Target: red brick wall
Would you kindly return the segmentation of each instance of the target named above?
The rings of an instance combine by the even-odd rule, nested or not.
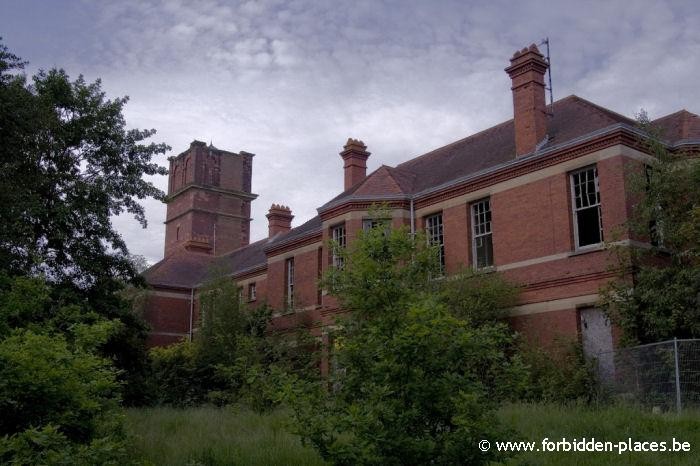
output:
[[[509,320],[513,328],[517,331],[522,334],[526,341],[532,344],[546,347],[560,342],[564,343],[568,341],[577,341],[579,332],[579,321],[577,309],[566,309],[568,310],[553,311],[544,313],[540,313],[511,317]]]
[[[468,206],[463,205],[443,209],[443,233],[445,252],[445,268],[447,273],[454,273],[471,263],[470,250],[470,224],[468,216]]]
[[[216,249],[215,254],[223,254],[248,244],[250,239],[250,201],[228,194],[210,191],[195,187],[178,194],[169,201],[166,223],[165,255],[169,255],[178,247],[196,236],[209,238],[210,246],[214,247],[214,227],[216,223]],[[252,170],[252,154],[245,153],[235,154],[211,149],[201,142],[194,142],[187,151],[170,160],[169,194],[172,195],[189,184],[250,193]],[[177,217],[189,209],[196,209],[198,211]],[[180,226],[179,241],[177,237],[177,226]],[[217,215],[218,211],[227,215]]]

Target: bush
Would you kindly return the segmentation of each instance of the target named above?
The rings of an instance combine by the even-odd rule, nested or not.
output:
[[[559,341],[546,350],[530,345],[522,345],[521,352],[523,361],[527,366],[527,381],[521,394],[518,398],[528,401],[547,402],[582,402],[587,403],[596,400],[599,391],[593,362],[585,357],[581,343]]]
[[[340,299],[342,307],[352,311],[351,317],[341,322],[333,337],[331,356],[335,370],[331,378],[332,390],[306,382],[286,385],[288,399],[295,412],[297,432],[325,458],[336,464],[484,464],[500,458],[498,451],[480,452],[478,441],[485,438],[505,438],[507,434],[493,415],[497,401],[511,396],[514,390],[522,385],[524,366],[513,356],[514,334],[499,318],[501,307],[516,293],[496,274],[484,275],[468,273],[452,278],[435,278],[439,273],[436,250],[427,246],[424,237],[413,238],[405,229],[388,231],[381,227],[362,234],[348,251],[335,250],[345,257],[344,268],[333,270],[323,283]]]
[[[182,407],[200,404],[207,400],[207,383],[213,376],[213,368],[199,363],[195,345],[185,341],[165,347],[152,348],[149,353],[151,364],[151,401],[155,404],[169,405]]]
[[[166,348],[155,348],[150,351],[151,367],[151,383],[154,396],[152,400],[155,404],[178,406],[194,406],[208,402],[217,405],[245,403],[260,413],[279,404],[280,398],[276,386],[288,371],[304,377],[318,377],[318,352],[313,350],[316,343],[301,326],[295,334],[283,336],[268,332],[272,312],[266,305],[251,309],[242,305],[239,298],[239,287],[227,275],[213,270],[212,277],[200,291],[201,314],[198,331],[193,342],[182,342]]]
[[[117,464],[124,459],[125,439],[120,414],[120,388],[114,371],[106,360],[94,355],[77,345],[70,345],[63,336],[53,336],[37,334],[31,331],[18,331],[0,342],[0,436],[0,462],[15,464],[76,464],[68,462],[72,458],[85,458],[84,464]],[[92,462],[87,459],[100,457],[100,461]]]

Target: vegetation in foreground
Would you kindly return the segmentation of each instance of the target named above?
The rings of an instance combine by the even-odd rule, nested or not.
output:
[[[540,442],[545,438],[554,441],[586,438],[612,442],[625,441],[630,437],[633,441],[666,442],[670,445],[673,438],[682,442],[690,442],[691,452],[652,452],[612,453],[546,452],[520,453],[504,464],[511,465],[583,465],[587,466],[620,465],[630,465],[653,466],[661,464],[666,466],[697,465],[700,460],[700,430],[698,426],[698,413],[690,411],[680,415],[673,413],[656,414],[633,406],[600,406],[545,404],[518,404],[503,405],[497,413],[501,422],[517,431],[522,440]]]
[[[280,410],[261,415],[245,409],[201,407],[184,409],[166,408],[132,409],[127,411],[127,427],[135,439],[135,454],[156,465],[258,465],[325,464],[313,449],[301,445],[299,438],[289,433],[290,413]],[[697,428],[697,413],[683,414],[654,414],[629,407],[607,407],[597,408],[581,405],[541,404],[516,403],[502,406],[496,414],[501,423],[517,433],[511,437],[490,439],[492,446],[495,441],[523,440],[539,442],[545,437],[551,440],[595,437],[599,441],[619,441],[629,438],[641,441],[669,441],[673,438],[691,443],[691,453],[565,453],[534,452],[517,454],[504,464],[511,466],[522,465],[609,465],[616,464],[652,465],[663,464],[668,466],[697,464],[698,456],[696,446],[700,445],[700,432]]]
[[[155,408],[127,410],[127,428],[134,437],[135,453],[145,461],[158,465],[176,466],[181,465],[287,465],[320,465],[325,464],[312,448],[302,446],[299,437],[289,433],[290,418],[286,412],[279,410],[264,414],[258,414],[247,409],[204,407],[182,409],[161,407]]]

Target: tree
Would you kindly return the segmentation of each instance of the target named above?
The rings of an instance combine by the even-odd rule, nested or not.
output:
[[[0,462],[6,464],[133,464],[129,456],[126,436],[119,409],[119,385],[110,362],[93,354],[92,347],[110,332],[111,323],[102,322],[94,326],[87,326],[71,343],[61,335],[38,334],[30,330],[17,332],[0,342]]]
[[[509,397],[524,376],[524,368],[512,353],[514,334],[500,318],[503,306],[511,305],[516,291],[496,274],[484,275],[468,272],[452,277],[440,277],[437,250],[427,246],[424,236],[412,237],[405,229],[389,230],[381,226],[362,234],[347,250],[335,249],[344,257],[343,268],[332,270],[323,283],[350,313],[350,317],[340,322],[330,349],[332,362],[331,390],[308,384],[287,384],[287,393],[296,416],[298,433],[325,458],[336,464],[485,464],[499,457],[497,452],[485,453],[478,449],[479,440],[501,438],[507,435],[492,414],[497,402]]]
[[[0,267],[10,275],[43,275],[54,283],[69,283],[82,289],[100,286],[117,278],[132,282],[138,277],[124,241],[111,225],[110,216],[130,212],[145,228],[146,222],[143,208],[137,201],[148,197],[164,200],[164,193],[143,177],[147,175],[165,175],[167,170],[150,161],[154,155],[165,153],[169,148],[164,144],[146,143],[156,130],[127,130],[122,110],[129,98],[107,99],[99,81],[88,83],[81,76],[73,82],[63,70],[40,71],[29,84],[24,74],[12,74],[24,65],[0,43]]]
[[[144,211],[138,201],[147,197],[164,199],[164,193],[143,177],[150,175],[164,175],[167,171],[150,160],[167,150],[167,145],[146,142],[156,131],[128,130],[122,112],[128,98],[107,99],[99,81],[87,84],[82,76],[72,82],[63,70],[39,71],[29,83],[22,71],[24,63],[0,42],[0,294],[3,320],[0,324],[0,333],[27,328],[49,333],[66,332],[72,323],[94,321],[97,316],[123,324],[96,350],[119,368],[126,402],[133,403],[144,401],[140,383],[148,366],[145,352],[146,324],[131,309],[122,292],[126,284],[143,285],[138,268],[139,261],[129,255],[125,242],[111,224],[110,216],[125,212],[131,213],[146,227]],[[29,295],[16,294],[24,285],[31,287]],[[4,295],[19,297],[11,303]]]
[[[640,128],[648,135],[642,140],[651,156],[644,166],[631,171],[628,176],[633,198],[637,200],[627,225],[633,236],[649,243],[649,248],[626,248],[619,250],[620,279],[612,283],[604,290],[602,302],[613,321],[622,328],[626,342],[633,344],[654,342],[675,337],[700,338],[700,161],[696,154],[685,152],[670,152],[663,141],[661,132],[652,125],[643,111],[638,118]]]

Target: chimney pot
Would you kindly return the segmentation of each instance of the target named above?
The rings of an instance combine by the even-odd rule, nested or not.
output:
[[[544,140],[547,134],[547,120],[548,116],[546,106],[544,75],[548,67],[547,62],[534,43],[516,52],[511,59],[511,65],[505,69],[512,81],[512,87],[514,111],[514,118],[516,157],[528,154],[534,151],[537,145]]]
[[[347,190],[359,183],[366,177],[366,161],[371,153],[367,151],[367,147],[364,142],[358,139],[349,138],[340,153],[344,163],[344,189]]]
[[[273,203],[271,206],[267,215],[268,220],[269,236],[270,238],[278,234],[287,232],[291,230],[291,222],[294,217],[289,207]]]

